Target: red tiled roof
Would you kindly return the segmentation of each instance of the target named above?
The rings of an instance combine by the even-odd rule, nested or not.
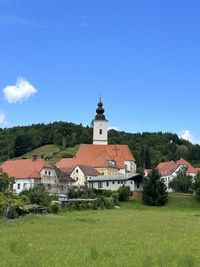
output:
[[[52,166],[47,162],[43,159],[38,159],[34,160],[30,159],[20,159],[18,160],[12,160],[6,161],[3,163],[1,165],[2,170],[7,173],[10,177],[19,178],[17,179],[24,178],[34,178],[39,179],[41,178],[40,173],[41,169],[46,167],[47,168],[52,168]]]
[[[81,165],[78,165],[78,166],[82,171],[85,175],[92,176],[96,176],[101,175],[100,172],[99,172],[95,169],[93,167]]]
[[[60,168],[66,168],[78,165],[82,165],[94,167],[113,167],[120,169],[126,168],[125,167],[124,161],[135,161],[135,160],[129,149],[130,148],[126,145],[98,145],[82,144],[76,154],[76,158],[68,158],[62,159],[56,163],[56,166]],[[116,164],[113,166],[112,161]]]
[[[164,176],[171,175],[180,165],[184,165],[188,167],[187,168],[186,172],[187,174],[196,173],[195,167],[194,169],[191,164],[185,160],[183,159],[179,159],[181,160],[167,162],[163,162],[159,164],[158,164],[157,168],[163,177]]]

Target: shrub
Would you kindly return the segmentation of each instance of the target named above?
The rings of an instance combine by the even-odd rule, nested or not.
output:
[[[48,193],[43,185],[40,185],[32,189],[26,190],[20,193],[20,196],[25,196],[29,198],[31,204],[37,204],[39,205],[48,207],[50,205],[52,198]]]
[[[180,170],[175,178],[169,183],[169,187],[173,189],[176,192],[186,193],[190,192],[192,184],[193,177],[191,175],[187,175],[185,171],[186,170]]]
[[[194,183],[192,185],[192,189],[194,190],[196,198],[200,201],[200,173],[199,171],[194,180]]]
[[[58,204],[54,203],[50,205],[49,208],[49,212],[52,213],[57,214],[59,212],[60,208]]]
[[[131,194],[130,188],[131,187],[127,186],[124,185],[120,187],[117,192],[118,192],[118,196],[120,197],[118,197],[119,201],[125,201],[129,200],[129,198]]]

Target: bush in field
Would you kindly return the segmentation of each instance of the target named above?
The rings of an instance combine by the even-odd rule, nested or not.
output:
[[[83,202],[82,201],[66,203],[65,205],[66,209],[74,210],[89,209],[110,209],[119,204],[119,192],[115,191],[107,190],[101,190],[83,187],[84,188],[75,189],[77,188],[70,189],[69,196],[70,199],[79,199],[77,198],[84,199],[96,199],[95,201]],[[128,187],[122,188],[124,189],[120,191],[121,195],[121,199],[126,200],[129,198],[130,194],[130,188]]]
[[[129,198],[131,194],[130,188],[131,187],[127,186],[124,185],[120,187],[117,192],[118,192],[119,197],[119,201],[125,201],[129,200]]]
[[[200,173],[199,171],[194,180],[194,183],[192,185],[192,189],[194,190],[196,198],[200,201]]]
[[[186,193],[190,192],[192,184],[193,177],[191,175],[187,175],[186,172],[186,170],[182,169],[184,170],[180,170],[175,178],[169,183],[169,187],[173,189],[176,192]]]
[[[48,193],[43,185],[40,185],[32,189],[26,190],[20,193],[20,196],[25,196],[29,198],[31,204],[37,204],[39,205],[48,207],[50,204],[52,200],[52,198]]]
[[[16,217],[19,215],[21,215],[23,207],[28,204],[30,203],[28,198],[24,196],[18,196],[14,195],[11,193],[5,193],[7,194],[0,193],[0,215],[2,215],[6,216],[11,219]],[[6,212],[6,208],[7,210],[9,212]]]
[[[85,199],[90,198],[95,198],[96,196],[96,195],[93,189],[92,189],[85,187],[81,187],[83,188],[75,189],[77,188],[72,188],[69,190],[68,197],[73,199],[73,198],[77,199],[75,198],[81,198]]]
[[[54,203],[50,205],[49,208],[49,212],[52,213],[57,214],[60,210],[60,206],[58,204]]]
[[[168,196],[167,189],[164,183],[161,179],[161,177],[157,169],[153,169],[149,175],[145,178],[143,186],[142,197],[143,202],[147,205],[158,206],[165,205],[168,199]]]

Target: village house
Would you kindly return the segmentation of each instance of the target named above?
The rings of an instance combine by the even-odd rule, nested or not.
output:
[[[157,169],[158,169],[162,179],[167,187],[167,189],[170,193],[172,190],[173,189],[169,188],[169,182],[173,180],[177,175],[180,170],[185,170],[185,173],[188,175],[192,176],[193,178],[195,177],[197,172],[196,171],[195,169],[190,163],[183,159],[179,159],[181,160],[167,162],[163,162],[159,164],[158,163]]]
[[[87,186],[87,180],[95,177],[101,174],[95,169],[93,167],[81,165],[76,165],[72,170],[70,174],[70,176],[75,182],[72,184],[75,186],[79,186],[77,187],[83,186]]]
[[[118,190],[121,186],[125,185],[130,187],[131,192],[140,191],[142,190],[142,176],[139,174],[131,174],[127,175],[117,174],[119,175],[100,176],[99,176],[88,178],[88,184],[89,188],[112,190]]]
[[[47,189],[49,193],[55,193],[60,194],[67,193],[69,185],[75,181],[65,173],[60,170],[55,166],[51,165],[43,159],[37,158],[35,154],[32,159],[28,159],[8,160],[1,164],[0,168],[12,178],[14,179],[13,190],[14,193],[18,194],[25,190],[27,190],[43,183]]]

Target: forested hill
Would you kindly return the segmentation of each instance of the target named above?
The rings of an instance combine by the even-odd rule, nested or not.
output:
[[[43,124],[34,124],[30,126],[22,126],[4,129],[0,129],[0,161],[2,161],[20,156],[36,148],[49,144],[54,144],[59,146],[61,150],[67,147],[72,147],[78,144],[85,143],[92,143],[92,128],[74,124],[75,123],[61,122],[53,122],[55,123]],[[109,133],[109,144],[128,144],[137,161],[137,166],[140,167],[150,168],[158,163],[162,161],[175,160],[182,157],[190,162],[195,166],[200,166],[200,145],[194,145],[187,141],[179,138],[176,134],[159,132],[155,133],[143,132],[145,133],[129,133],[110,130]]]

